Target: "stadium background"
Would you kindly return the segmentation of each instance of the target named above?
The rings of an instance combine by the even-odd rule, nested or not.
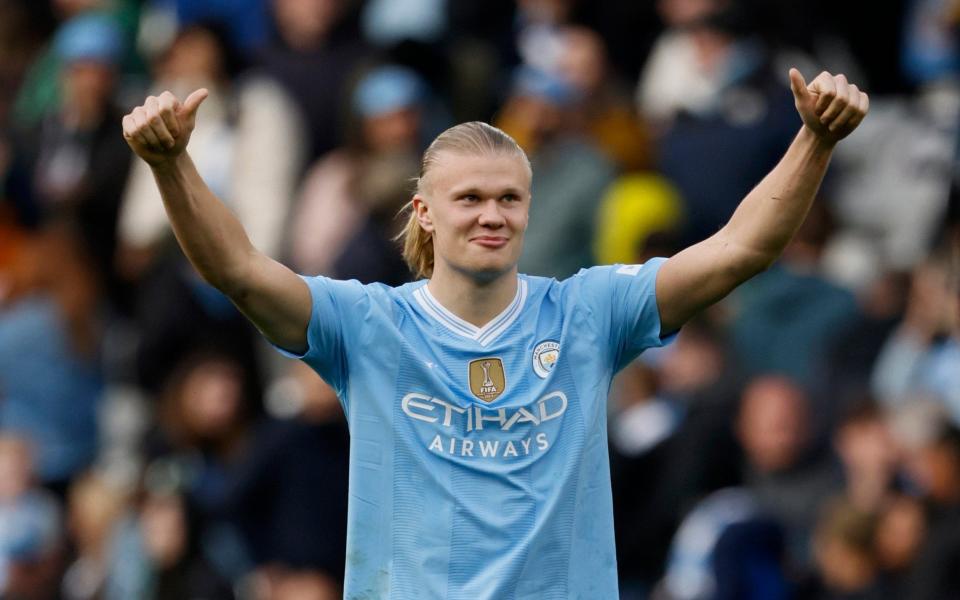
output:
[[[958,46],[959,3],[954,0],[594,0],[0,0],[0,590],[9,599],[321,599],[337,597],[343,570],[348,436],[336,398],[310,370],[273,354],[222,296],[195,276],[175,245],[148,169],[133,159],[121,136],[120,116],[150,93],[211,88],[189,149],[209,185],[240,217],[257,247],[301,272],[398,284],[409,277],[391,240],[424,144],[455,121],[493,121],[517,139],[534,161],[534,200],[521,270],[563,278],[584,266],[668,255],[718,229],[751,186],[774,165],[799,126],[785,74],[795,64],[810,79],[823,69],[844,73],[872,95],[870,117],[838,150],[814,211],[779,263],[685,327],[672,348],[647,352],[617,378],[610,403],[610,435],[619,565],[623,598],[943,599],[960,597],[960,235],[957,198]]]

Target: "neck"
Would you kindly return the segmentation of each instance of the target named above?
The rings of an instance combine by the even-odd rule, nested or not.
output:
[[[440,267],[439,260],[428,283],[428,290],[440,304],[462,319],[478,327],[482,327],[502,312],[513,300],[517,291],[517,271],[516,267],[494,278],[487,280],[477,278],[450,268]]]

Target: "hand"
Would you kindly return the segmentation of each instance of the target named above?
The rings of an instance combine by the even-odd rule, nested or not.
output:
[[[136,107],[122,119],[124,138],[133,151],[151,166],[174,160],[186,147],[195,124],[197,110],[209,92],[202,88],[195,91],[182,103],[169,91],[163,92],[159,97],[148,96],[143,105]]]
[[[789,73],[791,86],[796,106],[805,126],[824,142],[833,145],[851,133],[862,121],[869,109],[869,97],[855,85],[849,83],[843,74],[833,75],[825,71],[820,74],[808,86],[798,70],[792,67]]]

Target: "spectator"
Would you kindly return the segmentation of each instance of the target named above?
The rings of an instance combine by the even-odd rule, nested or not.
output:
[[[865,513],[873,513],[879,511],[891,498],[897,465],[896,448],[884,414],[873,403],[865,402],[850,410],[837,427],[833,442],[836,451],[843,464],[846,481],[845,501],[853,508]]]
[[[305,118],[307,141],[307,159],[311,161],[341,145],[344,140],[344,132],[340,126],[348,86],[356,71],[369,56],[370,51],[357,34],[356,14],[349,0],[272,0],[272,12],[278,38],[260,54],[260,62],[266,72],[276,78],[296,102]]]
[[[135,514],[120,522],[116,532],[105,594],[106,600],[125,600],[131,598],[147,600],[179,600],[185,598],[203,598],[211,600],[232,600],[235,596],[229,582],[218,573],[205,555],[200,543],[199,528],[184,497],[173,491],[163,489],[153,490],[148,489]]]
[[[884,598],[878,575],[878,566],[874,553],[874,549],[877,521],[873,513],[861,510],[852,505],[840,501],[828,506],[817,527],[815,535],[815,556],[821,582],[818,591],[804,597],[826,600],[880,600]]]
[[[362,17],[363,30],[366,38],[379,46],[387,47],[411,40],[423,43],[432,43],[438,41],[446,32],[447,0],[377,0],[373,0],[364,7]]]
[[[836,173],[829,183],[832,210],[840,227],[826,251],[827,264],[831,271],[843,274],[849,264],[862,264],[871,276],[878,277],[884,270],[909,271],[927,258],[948,215],[950,187],[956,156],[957,113],[952,109],[941,109],[946,103],[955,102],[950,91],[943,93],[932,90],[925,95],[888,97],[875,103],[868,126],[860,130],[835,156]]]
[[[905,74],[913,83],[933,84],[947,80],[955,76],[960,68],[960,54],[955,37],[955,29],[957,25],[956,7],[946,0],[911,0],[906,3],[908,12],[905,16],[904,39],[902,51],[902,67]]]
[[[192,136],[191,155],[200,170],[240,218],[258,250],[278,257],[304,150],[294,104],[276,84],[258,73],[243,71],[243,61],[220,26],[199,23],[183,30],[155,65],[156,91],[167,88],[176,91],[204,86],[212,93],[203,109],[209,112]],[[135,312],[140,342],[134,357],[139,383],[154,393],[173,369],[177,357],[205,339],[234,349],[248,369],[259,369],[251,329],[227,298],[206,283],[191,269],[174,245],[163,204],[148,167],[140,163],[127,183],[120,222],[121,249],[116,258],[118,268],[128,280],[139,283]]]
[[[534,71],[556,74],[563,46],[562,28],[570,23],[575,3],[573,0],[521,0],[518,4],[515,24],[516,34],[516,46],[523,64]]]
[[[112,28],[121,33],[124,51],[115,67],[126,72],[137,68],[137,58],[132,51],[137,32],[140,4],[134,0],[55,0],[50,2],[9,4],[14,11],[3,16],[13,45],[7,58],[12,59],[29,57],[33,59],[23,76],[18,89],[11,91],[15,94],[11,115],[14,125],[31,131],[46,118],[61,109],[65,100],[61,82],[65,65],[59,44],[60,32],[64,31],[68,24],[91,16],[108,18]],[[18,8],[26,12],[26,19],[16,14]],[[48,33],[55,32],[50,40]],[[8,38],[3,32],[0,37]]]
[[[308,170],[295,210],[291,228],[290,254],[293,267],[299,272],[396,284],[408,280],[409,274],[392,241],[394,218],[407,199],[410,178],[416,175],[418,155],[423,143],[425,113],[428,109],[428,91],[424,82],[413,72],[403,67],[388,65],[372,70],[360,80],[354,92],[352,105],[356,124],[356,142],[327,154]]]
[[[180,28],[188,28],[194,24],[217,22],[223,24],[233,45],[240,49],[246,56],[252,56],[268,42],[270,33],[269,0],[233,0],[229,2],[222,2],[206,0],[152,0],[153,8],[157,12],[166,11],[173,13],[165,17],[175,21]],[[149,31],[144,32],[149,35]]]
[[[927,534],[926,518],[922,504],[915,498],[901,494],[891,498],[879,514],[875,542],[875,552],[881,571],[882,586],[888,599],[905,598],[905,577],[916,560],[918,552]]]
[[[872,382],[874,392],[887,406],[895,406],[907,400],[913,395],[929,395],[945,406],[954,424],[960,425],[960,298],[951,280],[955,275],[951,274],[944,254],[928,260],[914,271],[910,293],[903,320],[886,342],[874,367]]]
[[[954,426],[941,422],[928,438],[921,439],[907,448],[906,464],[909,477],[922,492],[927,503],[928,533],[917,552],[917,556],[906,579],[902,597],[912,600],[930,600],[960,596],[960,572],[956,567],[960,560],[960,431]]]
[[[222,350],[206,349],[184,357],[166,385],[159,412],[160,427],[151,434],[147,442],[147,459],[164,459],[176,473],[189,500],[200,509],[211,513],[222,506],[229,486],[230,472],[246,455],[256,408],[258,390],[251,380],[251,374],[243,369],[238,361]]]
[[[240,218],[256,247],[271,256],[279,256],[283,229],[301,165],[303,141],[300,136],[297,109],[282,90],[268,78],[242,70],[243,61],[222,27],[207,22],[187,27],[179,33],[155,66],[154,94],[168,89],[182,96],[199,87],[205,87],[211,92],[204,105],[204,114],[192,136],[191,155],[202,175]],[[124,246],[117,258],[120,267],[130,279],[139,279],[171,235],[159,192],[146,165],[139,163],[133,169],[124,194],[119,233]]]
[[[571,116],[575,121],[570,128],[578,131],[604,153],[609,160],[615,163],[621,172],[647,170],[653,166],[651,141],[648,131],[641,126],[629,97],[610,68],[604,41],[597,33],[584,27],[565,27],[560,32],[561,45],[556,71],[575,91],[577,105]]]
[[[272,569],[260,580],[255,597],[273,600],[337,600],[342,597],[339,587],[330,577],[311,571],[301,571],[281,569]]]
[[[860,398],[873,395],[871,388],[871,377],[874,366],[884,344],[900,321],[904,308],[909,281],[903,274],[889,271],[867,275],[867,280],[851,284],[856,297],[858,309],[851,323],[844,328],[844,332],[832,341],[825,360],[825,373],[818,388],[829,391],[831,397],[836,399],[836,408],[830,412],[839,417],[845,408],[855,405]],[[824,271],[829,271],[829,267],[825,266]],[[836,277],[827,276],[835,281]]]
[[[748,12],[734,0],[667,0],[658,4],[668,27],[655,45],[642,74],[638,88],[639,112],[652,121],[660,132],[658,143],[659,169],[677,186],[684,201],[687,220],[683,229],[682,246],[699,241],[714,233],[730,216],[739,201],[771,167],[789,143],[796,130],[793,102],[782,80],[772,72],[773,55],[754,35]]]
[[[116,125],[123,113],[113,104],[118,66],[125,53],[123,33],[110,17],[97,13],[79,15],[65,24],[57,32],[54,47],[63,66],[60,79],[62,101],[58,110],[49,114],[33,131],[25,132],[19,143],[18,152],[30,181],[29,198],[20,205],[29,207],[20,217],[34,224],[61,214],[75,223],[110,297],[115,303],[123,304],[121,284],[114,276],[112,259],[116,245],[116,229],[123,182],[130,163],[130,156],[122,139],[117,140]]]
[[[667,474],[673,455],[672,439],[682,422],[683,414],[677,405],[663,398],[659,391],[659,378],[654,366],[639,360],[626,367],[616,379],[612,394],[615,399],[615,411],[610,417],[609,440],[617,554],[621,592],[625,594],[640,594],[650,588],[662,574],[662,568],[670,538],[679,520],[677,506],[674,502],[676,489],[669,483],[676,483]]]
[[[783,558],[784,546],[782,529],[778,523],[767,516],[749,492],[741,488],[727,488],[710,494],[694,507],[681,524],[672,543],[666,574],[654,597],[669,600],[704,600],[708,598],[744,598],[752,600],[783,600],[788,598],[789,588],[784,572]]]
[[[63,557],[63,536],[60,507],[51,495],[35,485],[30,445],[28,440],[3,434],[0,438],[0,528],[0,593],[3,597],[30,600],[45,600],[55,598]]]
[[[12,117],[19,124],[25,115],[13,112],[14,102],[18,94],[25,86],[25,76],[42,48],[46,31],[50,24],[44,19],[39,19],[35,13],[21,3],[4,3],[0,8],[0,123],[9,124]],[[49,90],[55,89],[56,85],[48,85]]]
[[[531,274],[564,278],[593,263],[592,249],[597,212],[604,190],[613,180],[614,165],[582,137],[568,130],[569,111],[573,109],[575,91],[561,79],[546,72],[522,69],[516,75],[513,91],[497,120],[498,126],[515,138],[528,154],[533,168],[532,190],[535,198],[530,204],[530,223],[534,224],[525,233],[524,253],[520,262],[520,270]]]
[[[129,493],[96,472],[90,472],[76,480],[69,490],[67,524],[71,539],[74,545],[74,558],[64,574],[60,593],[65,600],[90,600],[103,597],[107,575],[111,535],[116,524],[125,511]]]
[[[509,80],[509,75],[519,61],[514,33],[516,20],[517,4],[514,0],[458,0],[447,3],[448,38],[444,48],[449,59],[452,79],[448,99],[456,121],[487,120],[495,113],[503,99],[502,83]]]
[[[126,589],[151,584],[141,570],[169,569],[171,590],[195,585],[212,590],[220,589],[223,584],[238,580],[250,570],[251,564],[236,530],[227,518],[226,507],[234,473],[249,456],[252,428],[255,418],[258,389],[252,380],[253,374],[228,352],[216,349],[200,349],[182,360],[166,385],[158,413],[159,427],[148,435],[145,452],[148,465],[144,473],[144,484],[147,488],[146,504],[140,508],[139,524],[121,524],[118,538],[120,558],[125,544],[135,544],[131,550],[154,543],[146,537],[156,535],[157,548],[146,547],[141,566],[118,565],[117,584]],[[182,527],[183,531],[169,534],[187,538],[173,540],[161,537],[162,529],[153,525],[168,521],[170,527]],[[220,591],[213,597],[223,597]]]
[[[11,292],[0,306],[0,416],[0,429],[26,437],[35,443],[36,473],[43,484],[63,496],[71,479],[94,459],[97,448],[96,410],[101,396],[102,380],[98,367],[101,328],[98,309],[101,298],[94,269],[78,236],[68,223],[49,223],[40,235],[34,236],[18,258],[19,266],[9,288]]]
[[[816,382],[822,381],[827,368],[825,357],[859,315],[855,297],[847,290],[829,281],[819,273],[819,260],[830,230],[829,219],[822,206],[814,205],[808,218],[782,256],[778,263],[740,288],[734,297],[735,314],[730,327],[731,339],[740,364],[748,374],[778,372],[789,376],[808,389],[817,392],[814,414],[818,419],[814,424],[815,433],[820,433],[836,420],[833,391],[815,387]]]
[[[342,583],[345,565],[349,436],[342,410],[333,390],[305,365],[293,362],[289,371],[273,390],[274,406],[281,402],[289,416],[260,424],[252,441],[249,457],[239,468],[230,495],[231,514],[239,525],[261,578],[273,587],[302,586],[307,589],[325,581],[337,589]]]
[[[810,566],[812,558],[810,540],[822,499],[835,493],[841,488],[842,482],[837,467],[828,455],[813,443],[809,400],[801,389],[789,379],[778,376],[760,376],[750,381],[743,392],[737,423],[737,432],[745,454],[744,483],[764,512],[776,518],[785,527],[788,559],[795,570],[802,572]]]

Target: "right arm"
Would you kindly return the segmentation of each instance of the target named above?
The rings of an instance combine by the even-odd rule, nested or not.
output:
[[[238,219],[209,189],[200,176],[185,149],[194,125],[198,107],[208,93],[198,89],[181,104],[169,91],[151,98],[123,118],[124,136],[133,151],[150,165],[175,235],[186,256],[204,279],[230,298],[233,302],[271,342],[293,353],[307,350],[307,330],[312,304],[310,292],[304,281],[285,266],[260,252],[253,246]]]

